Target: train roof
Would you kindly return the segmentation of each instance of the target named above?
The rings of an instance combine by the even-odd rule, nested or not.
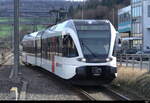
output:
[[[66,27],[72,27],[70,28],[75,29],[74,25],[75,26],[76,25],[80,25],[83,24],[81,25],[92,24],[107,24],[111,22],[108,20],[97,20],[83,19],[85,20],[77,19],[71,19],[69,20],[68,20],[53,26],[48,29],[53,30],[57,30],[55,31],[60,30],[62,30]]]
[[[39,32],[35,32],[28,34],[24,36],[23,41],[27,40],[31,40],[36,37],[36,36],[38,33]]]
[[[48,27],[48,32],[50,32],[54,30],[57,30],[55,31],[60,30],[61,31],[62,30],[66,27],[70,27],[75,30],[75,25],[80,25],[80,24],[84,25],[89,24],[107,24],[111,22],[108,20],[97,20],[91,19],[93,20],[87,19],[82,20],[80,19],[69,19],[71,20],[67,20],[63,22],[53,26],[49,28]],[[40,31],[39,31],[32,33],[25,36],[24,35],[23,41],[26,40],[30,40],[35,39],[35,38]],[[42,29],[41,31],[43,31]]]
[[[59,24],[63,24],[61,25],[65,24],[63,25],[75,24],[73,25],[78,24],[84,24],[82,25],[86,24],[84,25],[89,24],[103,24],[110,23],[110,21],[108,20],[98,20],[90,19],[92,20],[88,19],[83,19],[85,20],[79,19],[72,19],[65,21]],[[59,25],[58,23],[56,26]]]
[[[85,20],[79,19],[71,19],[70,21],[74,22],[75,23],[89,24],[97,24],[106,23],[110,23],[109,20],[101,20],[87,19],[83,19]]]
[[[68,20],[58,24],[51,27],[50,28],[60,25],[65,25],[73,23],[74,24],[99,24],[110,23],[110,21],[108,20],[98,20],[90,19],[92,20],[88,19],[83,19],[85,20],[79,19],[72,19]]]

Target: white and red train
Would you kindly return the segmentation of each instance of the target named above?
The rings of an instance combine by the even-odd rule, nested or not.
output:
[[[115,44],[116,34],[117,33],[115,29],[111,23],[107,20],[68,20],[64,22],[51,27],[45,30],[37,32],[32,33],[24,36],[24,37],[21,44],[23,49],[22,50],[22,60],[25,64],[29,64],[41,67],[47,70],[64,79],[80,85],[94,85],[98,84],[110,83],[117,75],[117,70],[116,57],[114,57],[113,53]]]

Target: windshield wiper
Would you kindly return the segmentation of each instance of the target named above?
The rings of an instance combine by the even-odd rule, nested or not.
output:
[[[95,57],[97,57],[87,45],[85,44],[83,44],[85,43],[81,40],[80,39],[82,46],[86,47],[87,50]]]

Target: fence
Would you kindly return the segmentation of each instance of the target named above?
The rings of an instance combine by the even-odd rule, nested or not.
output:
[[[117,61],[120,66],[132,67],[133,69],[138,68],[142,70],[143,69],[148,69],[150,72],[150,55],[146,54],[119,54],[121,55],[117,55]]]

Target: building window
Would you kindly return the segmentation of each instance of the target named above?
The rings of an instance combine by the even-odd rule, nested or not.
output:
[[[150,5],[148,5],[148,17],[150,17]]]
[[[133,3],[141,2],[141,0],[132,0],[132,4]]]
[[[119,16],[119,24],[121,24],[126,22],[130,22],[131,16],[129,12],[125,12],[127,13],[124,13],[120,15]]]
[[[135,6],[137,7],[133,7],[132,12],[132,17],[138,17],[142,16],[142,7],[140,6]]]

